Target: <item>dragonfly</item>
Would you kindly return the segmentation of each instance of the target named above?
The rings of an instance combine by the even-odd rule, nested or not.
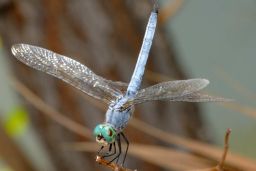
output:
[[[19,60],[25,64],[33,68],[44,72],[60,79],[94,98],[99,100],[108,105],[104,122],[96,126],[93,132],[96,142],[101,146],[97,154],[103,158],[112,156],[110,163],[116,160],[117,163],[122,152],[121,141],[126,142],[126,148],[122,163],[124,164],[130,143],[124,133],[124,130],[134,111],[135,105],[151,101],[163,100],[170,101],[193,102],[226,101],[224,98],[217,97],[213,97],[209,95],[200,93],[199,91],[206,87],[210,82],[206,79],[199,78],[193,79],[169,81],[160,83],[143,89],[140,89],[147,61],[151,47],[157,24],[158,8],[155,4],[150,14],[143,41],[135,68],[129,84],[124,83],[124,82],[108,80],[96,74],[86,66],[70,58],[40,47],[26,44],[14,44],[11,49],[13,55]],[[101,151],[105,148],[105,152]]]

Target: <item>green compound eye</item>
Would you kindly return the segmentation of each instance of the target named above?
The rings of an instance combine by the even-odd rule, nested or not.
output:
[[[107,124],[100,124],[96,126],[94,130],[94,136],[96,137],[96,141],[100,144],[106,146],[106,145],[114,142],[116,138],[116,132],[115,130],[111,125]]]

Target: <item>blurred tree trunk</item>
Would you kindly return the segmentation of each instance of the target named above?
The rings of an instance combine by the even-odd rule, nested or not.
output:
[[[11,45],[15,43],[28,43],[44,47],[65,55],[74,58],[89,67],[96,73],[109,79],[129,82],[131,76],[134,68],[142,41],[146,25],[152,6],[151,1],[119,0],[104,1],[98,0],[74,0],[70,1],[56,0],[30,0],[16,1],[6,0],[5,3],[0,4],[0,33],[3,38],[6,50],[9,54],[15,74],[22,81],[48,103],[60,111],[68,115],[71,119],[83,124],[92,129],[98,123],[103,121],[104,115],[101,110],[89,104],[69,86],[54,78],[42,73],[33,70],[18,62],[11,56],[10,49]],[[204,128],[202,123],[197,104],[185,103],[153,102],[155,103],[145,104],[138,107],[135,112],[135,116],[162,129],[198,139]],[[30,107],[32,119],[35,127],[49,149],[50,153],[51,159],[58,169],[68,171],[74,170],[78,171],[87,170],[94,170],[100,167],[94,164],[94,155],[90,155],[74,152],[66,151],[58,147],[60,143],[81,140],[85,140],[67,131],[45,116],[40,114],[37,110]],[[164,30],[158,26],[152,49],[147,66],[147,69],[164,74],[176,79],[185,79],[186,77],[176,60],[177,56],[170,41],[165,34]],[[160,143],[148,136],[147,136],[131,127],[128,127],[126,131],[131,142],[150,143]],[[152,166],[141,161],[135,161],[128,157],[128,163],[133,163],[130,168],[141,168],[138,170],[159,170],[159,168]],[[144,78],[143,87],[155,84],[155,83]]]

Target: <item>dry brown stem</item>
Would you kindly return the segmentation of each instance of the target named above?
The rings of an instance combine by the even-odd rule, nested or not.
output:
[[[197,170],[193,170],[196,171],[225,171],[224,165],[226,158],[229,147],[229,139],[231,131],[231,130],[229,127],[226,131],[224,143],[224,148],[223,152],[222,157],[219,163],[216,167],[203,169]]]
[[[217,167],[221,170],[224,168],[224,163],[226,159],[227,154],[229,147],[229,139],[231,131],[231,130],[232,129],[228,128],[225,135],[224,147],[224,151],[223,152],[222,158]]]
[[[132,144],[129,149],[129,155],[141,160],[148,162],[166,169],[169,170],[181,171],[194,169],[197,168],[207,168],[211,166],[212,166],[212,162],[207,159],[201,158],[200,156],[196,156],[190,153],[186,153],[186,152],[175,149],[169,147],[165,147],[157,145],[140,144],[136,143],[132,143]],[[69,142],[62,145],[63,149],[68,150],[86,152],[95,153],[99,146],[94,142],[73,142],[71,143]]]
[[[238,80],[232,77],[225,69],[221,67],[217,67],[216,70],[216,75],[225,83],[236,92],[240,94],[239,95],[243,96],[249,99],[254,101],[256,100],[256,96],[255,92],[252,91],[246,86],[241,82]]]
[[[108,163],[110,162],[106,160],[99,156],[96,156],[96,162],[109,168],[114,171],[135,171],[137,170],[133,170],[126,168],[125,168],[113,162],[112,163]]]
[[[248,106],[233,102],[234,103],[226,103],[220,104],[226,108],[230,109],[234,111],[238,112],[253,118],[255,119],[256,117],[256,109],[252,107]]]
[[[80,135],[87,138],[91,138],[91,131],[85,127],[84,127],[81,125],[70,119],[57,111],[52,107],[48,105],[40,98],[30,90],[23,84],[15,78],[12,78],[11,82],[10,83],[13,88],[17,91],[29,102],[40,111],[47,115],[59,124]]]

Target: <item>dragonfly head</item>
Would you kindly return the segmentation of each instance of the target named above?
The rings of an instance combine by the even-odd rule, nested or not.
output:
[[[117,134],[115,129],[110,124],[102,123],[104,124],[100,124],[95,127],[94,131],[94,135],[96,139],[96,140],[99,144],[103,146],[107,146],[109,144],[113,143],[115,141],[116,137]]]

